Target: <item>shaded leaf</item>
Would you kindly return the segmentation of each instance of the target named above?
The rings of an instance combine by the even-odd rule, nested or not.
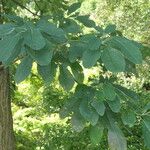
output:
[[[107,70],[114,72],[123,72],[125,69],[125,60],[121,52],[113,48],[107,48],[106,50],[105,48],[102,54],[101,58]]]
[[[108,142],[110,149],[111,150],[127,150],[127,143],[125,138],[122,132],[118,126],[114,121],[111,114],[108,112],[107,113],[107,118],[108,134]]]
[[[73,3],[70,7],[69,5],[68,11],[68,15],[74,12],[78,9],[80,8],[81,4],[80,2],[76,2],[78,3]]]
[[[74,79],[72,75],[68,69],[64,66],[60,66],[60,68],[59,81],[61,85],[64,89],[68,91],[71,90],[75,82],[74,83]]]
[[[145,145],[149,148],[150,148],[150,141],[149,143],[150,139],[150,117],[148,116],[144,116],[143,119],[142,125],[142,129],[144,140]]]
[[[85,49],[88,50],[98,50],[101,44],[101,40],[94,35],[92,34],[88,34],[83,36],[80,38],[80,41],[84,43],[85,45]]]
[[[53,39],[53,41],[58,43],[62,43],[66,42],[67,38],[66,40],[65,32],[60,28],[57,28],[57,26],[47,21],[48,20],[41,19],[37,24],[37,28],[38,26],[40,30],[45,33],[49,35],[52,41]]]
[[[22,45],[23,40],[22,39],[20,40],[19,41],[15,47],[12,51],[10,57],[6,60],[3,62],[5,66],[8,66],[13,63],[13,61],[17,58],[21,51]]]
[[[109,106],[113,112],[118,113],[120,110],[121,106],[119,98],[118,99],[117,95],[113,101],[107,101],[107,102]]]
[[[78,58],[81,58],[83,53],[85,50],[85,44],[82,43],[78,41],[74,42],[72,42],[70,47],[69,50],[69,59],[71,62],[75,62]]]
[[[148,112],[146,111],[150,110],[150,102],[149,102],[145,105],[144,110],[144,112]]]
[[[71,122],[73,128],[76,132],[80,132],[84,129],[85,125],[85,123],[86,123],[84,119],[78,111],[78,113],[76,112],[72,115]]]
[[[5,36],[10,34],[11,33],[15,30],[15,28],[13,24],[7,24],[9,23],[5,24],[1,24],[0,27],[0,36],[1,38]]]
[[[133,127],[136,121],[136,117],[134,112],[130,110],[125,111],[123,112],[121,117],[124,124],[124,125],[128,125],[129,127]]]
[[[79,107],[79,109],[81,114],[84,118],[85,120],[89,121],[92,125],[96,125],[98,121],[99,117],[99,116],[94,109],[93,109],[89,106],[88,101],[89,100],[86,99],[82,100],[82,101]]]
[[[0,41],[0,61],[5,61],[10,57],[12,52],[16,46],[20,39],[21,38],[19,34],[14,35],[16,36],[8,36],[4,38],[1,40]]]
[[[71,69],[73,74],[76,81],[80,83],[83,83],[84,77],[83,69],[79,63],[78,62],[74,62],[76,63],[71,64]]]
[[[87,27],[92,28],[94,28],[96,26],[94,21],[89,19],[89,15],[84,15],[86,16],[77,16],[77,18],[76,19],[80,22]]]
[[[103,87],[103,91],[106,99],[111,100],[109,101],[113,101],[114,100],[116,96],[115,89],[112,85],[113,84],[108,83],[104,83]]]
[[[100,116],[103,116],[105,112],[105,106],[103,102],[102,101],[94,100],[92,100],[94,101],[90,104],[94,107],[92,108],[96,108],[95,109]]]
[[[44,48],[38,51],[32,50],[33,49],[28,49],[28,52],[29,54],[33,59],[34,60],[40,65],[43,66],[44,65],[48,65],[51,61],[53,54],[53,45],[49,42]]]
[[[64,22],[62,27],[65,32],[70,33],[77,33],[81,32],[80,26],[73,20],[71,19],[65,19],[65,22]]]
[[[110,42],[112,45],[114,47],[120,50],[124,55],[127,59],[136,64],[141,64],[142,62],[142,55],[139,49],[139,46],[137,46],[131,41],[123,37],[116,36],[118,37],[113,37],[110,41]]]
[[[112,33],[116,31],[116,25],[110,24],[105,28],[105,33],[110,34],[108,33]]]
[[[17,84],[18,83],[19,83],[24,80],[28,77],[31,71],[32,66],[32,62],[33,62],[31,58],[32,57],[27,56],[23,59],[22,60],[18,67],[17,68],[16,73],[14,78]]]
[[[99,144],[102,138],[103,134],[103,132],[104,128],[102,124],[97,124],[96,126],[92,126],[90,130],[90,137],[91,141],[94,145]]]
[[[44,47],[46,44],[46,42],[39,29],[37,28],[30,27],[32,28],[28,29],[29,30],[25,33],[24,37],[24,40],[25,44],[29,46],[31,49],[35,50],[39,50],[43,48],[44,48]]]
[[[78,107],[79,99],[75,97],[71,97],[64,105],[60,110],[59,115],[61,119],[63,119],[69,116],[70,113],[74,111],[74,109],[76,109],[75,105],[76,107],[76,104],[78,108],[79,106]]]
[[[54,78],[56,74],[57,65],[53,62],[51,62],[51,63],[45,66],[43,66],[37,65],[37,69],[39,74],[40,74],[42,78],[45,82],[46,83],[51,83]]]
[[[114,85],[114,87],[118,90],[119,90],[120,93],[129,98],[135,101],[135,100],[138,101],[139,101],[139,97],[135,92],[131,90],[126,88],[119,85]]]
[[[97,100],[101,101],[105,101],[105,96],[103,90],[99,90],[96,92],[96,96]]]
[[[86,68],[90,68],[95,65],[97,61],[100,57],[101,56],[101,52],[98,50],[94,51],[85,51],[83,54],[82,60],[83,62],[83,66]]]

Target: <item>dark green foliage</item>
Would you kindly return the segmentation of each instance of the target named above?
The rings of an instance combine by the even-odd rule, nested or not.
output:
[[[6,16],[10,24],[4,24],[0,26],[0,61],[7,66],[19,60],[21,61],[17,68],[15,76],[15,81],[18,83],[22,81],[30,75],[32,71],[32,65],[34,61],[37,66],[37,71],[46,83],[51,83],[56,77],[64,90],[72,92],[64,106],[55,103],[57,113],[61,107],[60,116],[62,118],[71,117],[71,123],[74,130],[78,132],[83,132],[82,130],[87,127],[90,127],[90,136],[92,143],[99,144],[102,138],[103,131],[108,131],[108,143],[111,150],[127,150],[127,143],[120,126],[124,124],[130,127],[134,126],[136,122],[136,114],[139,114],[142,108],[137,109],[139,99],[136,93],[122,86],[116,84],[117,80],[112,80],[113,75],[117,77],[117,73],[124,72],[129,73],[134,72],[136,64],[142,63],[142,56],[140,49],[142,46],[135,42],[124,37],[121,32],[117,31],[115,25],[109,25],[104,29],[101,27],[97,26],[95,22],[91,20],[89,15],[83,15],[76,12],[80,7],[82,3],[75,3],[67,7],[67,1],[55,2],[60,8],[52,7],[52,16],[47,16],[47,8],[50,4],[46,2],[41,3],[35,1],[36,9],[39,9],[39,13],[35,13],[29,10],[23,5],[18,2],[14,1],[15,4],[29,11],[34,17],[23,19],[17,16],[10,15]],[[84,82],[84,68],[91,68],[96,67],[101,69],[102,73],[106,73],[102,80],[98,78],[96,83],[90,81]],[[150,108],[146,108],[144,113],[138,116],[142,121],[144,141],[147,147],[150,147],[148,142],[149,136],[149,118],[145,117],[145,111],[147,114]],[[56,149],[60,147],[51,146],[46,132],[43,138],[47,139],[44,145],[44,149]],[[51,100],[46,99],[43,107],[51,109],[53,104]],[[83,27],[92,29],[91,34],[82,32],[80,25],[81,23]],[[73,149],[72,145],[65,145],[65,149]],[[124,109],[129,110],[126,114]],[[53,1],[49,3],[55,3]],[[40,3],[41,6],[37,4]]]

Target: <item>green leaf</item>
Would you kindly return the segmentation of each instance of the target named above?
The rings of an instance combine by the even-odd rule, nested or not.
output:
[[[138,101],[139,101],[139,97],[135,92],[131,90],[126,88],[119,85],[114,85],[115,88],[122,94],[128,98],[129,98],[135,101],[135,100]]]
[[[137,74],[136,65],[128,60],[127,59],[125,60],[126,62],[125,72],[132,73],[136,75]]]
[[[76,113],[76,105],[79,109],[79,99],[76,97],[70,97],[72,98],[68,98],[70,99],[66,101],[66,102],[60,110],[59,115],[61,119],[63,119],[69,116],[69,114],[75,110]]]
[[[94,35],[92,34],[88,34],[83,36],[80,38],[80,41],[84,43],[86,47],[84,47],[88,50],[98,50],[101,44],[101,40]]]
[[[74,62],[76,63],[71,64],[71,69],[73,74],[76,81],[80,83],[83,83],[84,77],[83,69],[79,63],[78,62]]]
[[[105,101],[105,96],[103,91],[102,90],[98,90],[97,92],[96,90],[96,96],[97,100],[101,101]]]
[[[92,126],[90,130],[90,137],[91,141],[94,145],[99,144],[102,138],[103,134],[103,132],[104,128],[102,124],[97,124],[96,126]]]
[[[53,41],[58,43],[62,43],[66,42],[67,38],[66,40],[65,32],[60,28],[57,28],[57,26],[47,21],[47,20],[42,19],[37,23],[37,27],[39,27],[41,31],[49,35],[52,41],[53,39]]]
[[[1,24],[0,27],[0,38],[4,37],[4,36],[8,35],[14,31],[15,29],[14,25],[12,24],[7,24],[9,23],[5,24]]]
[[[80,132],[84,129],[85,125],[85,123],[86,123],[84,119],[79,112],[76,112],[72,115],[71,122],[73,128],[76,132]]]
[[[127,150],[127,143],[125,138],[122,132],[118,126],[113,119],[111,114],[108,112],[107,113],[107,121],[106,125],[108,126],[108,142],[110,149],[111,150]]]
[[[101,52],[98,50],[94,51],[90,51],[88,50],[84,52],[83,55],[82,59],[83,63],[83,66],[86,68],[90,68],[95,65],[97,61],[100,57],[101,56]]]
[[[106,50],[105,48],[102,54],[101,58],[107,70],[108,70],[112,72],[123,72],[125,69],[125,61],[124,57],[121,52],[113,48],[107,48]]]
[[[18,56],[21,52],[22,45],[23,39],[20,39],[16,46],[15,47],[12,51],[10,57],[6,60],[3,62],[5,66],[8,66],[12,64],[13,62]]]
[[[86,99],[82,100],[82,101],[79,107],[80,112],[82,116],[83,116],[85,120],[89,121],[92,125],[96,125],[98,121],[99,117],[99,116],[96,111],[89,106],[88,101],[89,100]]]
[[[9,36],[5,37],[1,40],[0,41],[0,61],[5,61],[11,56],[12,52],[16,46],[19,41],[21,37],[20,38],[20,34],[16,34],[15,36]]]
[[[127,59],[136,64],[141,64],[142,62],[142,55],[140,51],[138,46],[137,46],[131,41],[123,37],[121,37],[117,36],[119,37],[114,37],[110,40],[110,44],[112,44],[112,46],[120,50],[124,55]]]
[[[124,124],[124,125],[128,125],[129,127],[133,127],[136,121],[136,117],[134,112],[130,110],[125,111],[123,112],[121,117]]]
[[[51,62],[51,63],[45,66],[43,66],[37,65],[37,69],[39,74],[40,74],[42,78],[45,82],[46,83],[51,83],[54,78],[56,74],[56,70],[57,66],[54,62]]]
[[[96,26],[94,21],[89,19],[89,15],[84,15],[86,16],[78,16],[76,19],[80,22],[87,27],[92,28],[94,28]]]
[[[142,129],[144,140],[145,145],[149,148],[150,148],[150,141],[149,143],[150,139],[150,117],[148,116],[144,116],[143,119],[142,125]]]
[[[2,15],[7,18],[11,21],[18,23],[20,25],[24,24],[23,23],[23,18],[20,17],[15,15],[7,14]]]
[[[31,49],[35,50],[39,50],[43,48],[44,48],[44,47],[46,44],[46,42],[39,29],[37,28],[30,27],[32,28],[28,29],[29,30],[25,33],[24,37],[24,40],[25,44],[29,46]]]
[[[21,62],[17,68],[16,73],[14,78],[17,84],[18,83],[19,83],[24,80],[28,77],[31,71],[32,66],[32,62],[33,62],[31,58],[32,57],[26,56]]]
[[[78,9],[80,8],[81,4],[80,2],[76,2],[78,3],[73,3],[70,7],[69,5],[68,11],[68,15],[74,12]]]
[[[103,87],[103,91],[106,99],[110,100],[111,101],[115,100],[116,95],[115,90],[115,89],[112,85],[111,83],[104,83]]]
[[[110,108],[113,112],[118,113],[120,110],[121,106],[119,98],[116,96],[116,98],[112,101],[107,101],[108,104]]]
[[[116,25],[110,24],[105,28],[105,33],[107,34],[112,33],[116,31]]]
[[[64,22],[62,27],[65,32],[70,33],[77,33],[81,32],[80,26],[73,20],[71,19],[65,19],[65,22]]]
[[[29,54],[32,58],[34,60],[40,65],[42,66],[47,65],[50,63],[53,55],[53,45],[49,42],[50,43],[46,43],[48,44],[42,49],[38,51],[32,50],[33,49],[28,49],[28,52]]]
[[[78,58],[81,58],[83,53],[85,50],[85,44],[82,43],[78,41],[74,42],[72,42],[70,47],[69,50],[69,59],[71,62],[75,62]]]
[[[103,116],[105,112],[105,106],[103,102],[102,101],[94,100],[92,100],[94,101],[90,104],[94,107],[92,108],[96,108],[95,109],[100,116]]]
[[[146,111],[150,110],[150,102],[149,102],[145,105],[144,110],[144,112],[148,112]]]
[[[60,66],[60,70],[59,81],[63,88],[68,91],[71,90],[75,82],[74,83],[74,79],[72,75],[69,70],[68,70],[66,66]]]
[[[104,32],[103,28],[99,26],[95,26],[94,28],[96,28],[94,29],[98,31],[100,36],[102,36]]]

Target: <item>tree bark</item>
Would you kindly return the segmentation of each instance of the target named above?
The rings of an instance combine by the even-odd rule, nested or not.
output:
[[[14,143],[13,126],[13,122],[11,108],[11,104],[9,84],[9,74],[8,69],[4,69],[0,62],[0,150],[14,150]]]

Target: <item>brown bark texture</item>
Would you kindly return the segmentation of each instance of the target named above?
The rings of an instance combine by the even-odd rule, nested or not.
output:
[[[0,63],[0,150],[14,150],[14,144],[13,127],[13,123],[11,109],[11,102],[10,95],[9,80],[9,76],[8,69],[4,69]]]

